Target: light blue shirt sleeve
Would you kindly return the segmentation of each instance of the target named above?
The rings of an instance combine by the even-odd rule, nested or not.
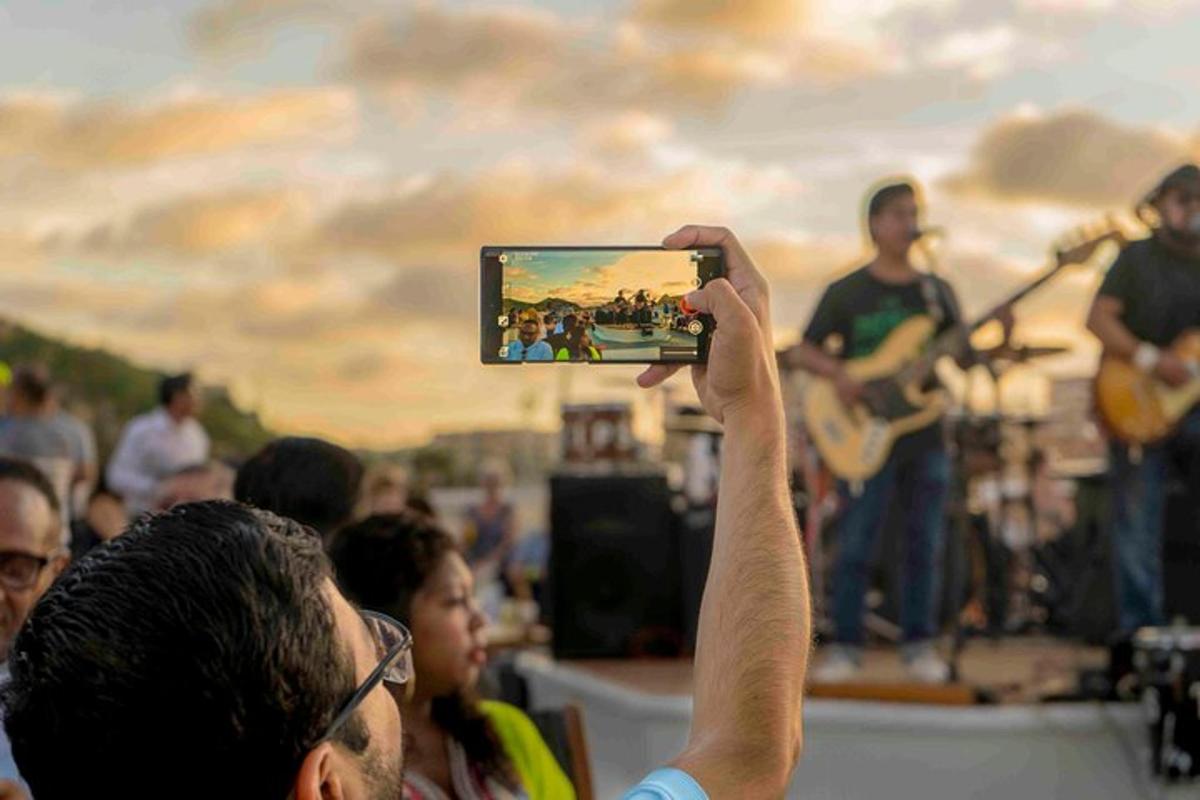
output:
[[[623,800],[708,800],[707,794],[691,776],[679,769],[665,768],[654,772],[623,796]]]

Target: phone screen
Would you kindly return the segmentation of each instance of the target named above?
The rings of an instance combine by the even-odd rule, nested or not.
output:
[[[715,324],[710,316],[698,313],[683,301],[686,294],[724,274],[723,253],[718,247],[671,251],[658,247],[488,247],[481,249],[481,359],[486,364],[537,363],[703,363]]]

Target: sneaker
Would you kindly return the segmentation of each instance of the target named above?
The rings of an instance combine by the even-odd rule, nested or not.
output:
[[[853,649],[842,646],[834,645],[828,647],[820,664],[813,670],[812,680],[817,683],[845,683],[851,681],[857,677],[861,671],[860,659]]]
[[[929,644],[924,644],[911,649],[905,656],[905,666],[909,677],[917,682],[925,684],[937,684],[946,683],[950,674],[949,666],[937,653],[933,646]]]

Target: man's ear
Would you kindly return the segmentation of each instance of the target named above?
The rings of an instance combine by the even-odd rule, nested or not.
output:
[[[337,773],[335,752],[332,744],[324,741],[306,755],[297,774],[291,796],[292,800],[345,800],[345,793],[341,778]]]
[[[71,561],[71,556],[69,551],[62,551],[51,559],[47,565],[46,569],[52,582],[64,571]]]

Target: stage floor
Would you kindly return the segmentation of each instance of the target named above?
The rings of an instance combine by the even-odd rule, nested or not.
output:
[[[1011,639],[1000,642],[969,641],[960,664],[964,681],[998,694],[999,705],[965,705],[953,702],[921,702],[910,690],[887,694],[888,687],[903,686],[904,672],[895,651],[870,650],[862,683],[847,687],[810,686],[805,705],[805,751],[786,797],[808,800],[871,800],[882,797],[922,797],[1006,800],[1017,797],[1075,800],[1079,798],[1198,797],[1200,786],[1176,787],[1161,795],[1148,776],[1149,739],[1140,704],[1036,702],[1037,698],[1071,690],[1077,669],[1104,666],[1105,651],[1053,640]],[[556,661],[530,653],[518,656],[517,669],[527,678],[534,708],[553,708],[571,702],[582,707],[598,798],[615,798],[654,767],[670,761],[686,743],[691,714],[692,665],[686,660],[604,661]]]
[[[1048,638],[1022,638],[997,640],[974,639],[967,642],[960,659],[960,683],[991,692],[999,702],[1008,704],[1029,703],[1050,695],[1058,695],[1073,689],[1079,669],[1104,667],[1107,661],[1107,650]],[[689,696],[692,688],[692,662],[688,659],[657,660],[585,660],[565,662],[607,683],[631,690],[659,696]],[[866,652],[862,674],[854,684],[836,685],[810,684],[810,697],[877,700],[873,687],[908,684],[898,651],[894,648],[873,648]],[[866,696],[854,697],[854,690],[860,687]],[[817,664],[822,656],[819,648],[812,663]]]

